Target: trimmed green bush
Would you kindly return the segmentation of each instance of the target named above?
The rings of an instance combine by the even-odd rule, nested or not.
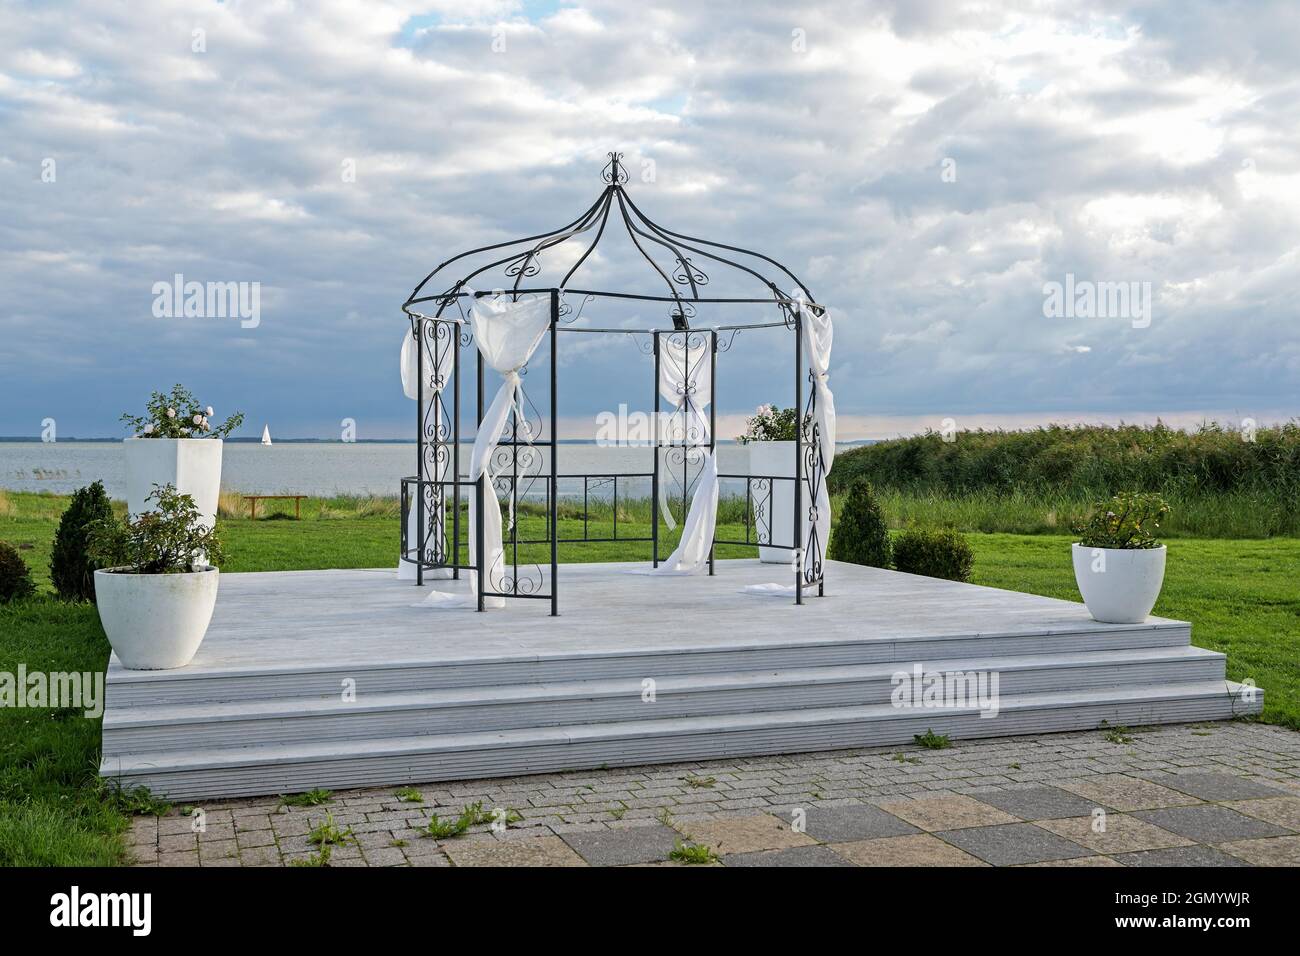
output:
[[[873,567],[886,568],[890,567],[891,545],[885,518],[869,482],[860,478],[850,486],[835,526],[827,552],[827,558]]]
[[[13,600],[30,596],[35,592],[29,569],[16,549],[7,543],[0,541],[0,603],[6,603]]]
[[[102,566],[88,556],[88,527],[94,522],[111,520],[113,516],[110,501],[101,482],[97,481],[76,491],[60,520],[53,543],[50,565],[51,580],[58,594],[66,600],[95,602],[93,571]]]
[[[900,533],[893,542],[893,552],[895,568],[902,572],[956,581],[969,581],[974,559],[972,551],[965,537],[953,529],[930,530],[922,529],[912,529]]]

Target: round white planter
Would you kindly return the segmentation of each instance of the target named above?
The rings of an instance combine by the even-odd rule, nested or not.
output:
[[[214,608],[218,590],[219,572],[215,567],[190,573],[164,574],[137,574],[117,568],[94,571],[97,608],[103,627],[115,653],[126,668],[136,670],[168,669],[182,667],[190,662],[205,636]]]
[[[219,439],[128,438],[124,443],[127,510],[134,516],[150,508],[146,501],[156,485],[174,484],[178,492],[192,496],[205,526],[212,528],[215,523],[220,488],[223,442]]]
[[[756,518],[756,534],[762,530],[761,537],[774,545],[784,545],[785,547],[759,547],[759,554],[761,562],[790,565],[792,558],[790,548],[794,539],[794,482],[787,480],[772,481],[770,505],[766,519],[761,521]],[[749,475],[794,477],[795,472],[796,443],[792,441],[761,441],[746,443],[749,454]],[[756,510],[768,503],[755,487],[753,506]]]
[[[1077,584],[1085,603],[1095,620],[1106,623],[1141,623],[1147,619],[1160,593],[1166,564],[1166,546],[1149,549],[1122,549],[1088,548],[1076,543],[1072,547],[1074,570]]]

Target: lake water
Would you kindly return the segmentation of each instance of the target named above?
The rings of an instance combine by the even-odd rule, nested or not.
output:
[[[223,453],[223,488],[250,494],[300,493],[321,496],[336,494],[398,495],[401,477],[415,474],[415,444],[321,443],[282,443],[267,447],[251,443],[226,443]],[[120,498],[125,496],[123,455],[120,442],[0,442],[0,489],[67,493],[100,479],[111,497]],[[603,447],[587,444],[559,445],[559,472],[585,474],[649,472],[652,466],[649,448]],[[749,455],[743,445],[719,444],[719,467],[724,473],[747,473]],[[649,482],[620,483],[620,494],[644,495]],[[464,444],[461,451],[462,473],[468,465],[470,445]]]

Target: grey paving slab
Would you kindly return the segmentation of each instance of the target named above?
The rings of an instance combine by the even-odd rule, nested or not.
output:
[[[1027,821],[1085,816],[1089,815],[1098,804],[1082,797],[1054,787],[1047,786],[994,792],[977,796],[981,801]]]
[[[1134,867],[1240,867],[1250,865],[1213,847],[1198,845],[1184,847],[1159,849],[1114,855],[1113,858],[1124,865]]]
[[[1296,830],[1300,821],[1300,733],[1259,723],[1165,726],[1138,731],[1135,745],[1118,748],[1093,731],[964,742],[937,752],[905,751],[927,771],[950,777],[963,768],[1020,763],[1038,785],[1075,790],[1080,798],[1120,809],[1144,811],[1197,803],[1197,798],[1165,787],[1161,768],[1178,764],[1192,774],[1225,775],[1228,767],[1276,782],[1280,789],[1265,796],[1230,802],[1228,808],[1264,823]],[[698,762],[664,767],[642,767],[421,786],[427,803],[407,808],[418,819],[430,812],[453,816],[471,797],[511,806],[566,802],[546,795],[616,780],[638,789],[653,785],[660,796],[615,822],[566,826],[601,832],[635,825],[643,827],[689,788],[683,777],[715,777],[719,781],[819,780],[826,800],[812,806],[821,811],[865,801],[891,805],[910,794],[925,795],[899,769],[896,747]],[[1192,853],[1143,855],[1190,839],[1133,817],[1111,813],[1106,834],[1094,834],[1089,816],[1044,820],[1035,826],[1104,854],[1128,857],[1128,865],[1194,865],[1201,857],[1220,864],[1224,854],[1257,865],[1297,865],[1300,837],[1232,837],[1210,829],[1223,853],[1191,847]],[[275,800],[249,798],[221,804],[230,810],[242,865],[280,865],[277,834],[287,856],[306,855],[306,825],[321,809],[279,811]],[[835,842],[835,852],[860,865],[985,865],[982,861],[934,837],[916,834]],[[136,817],[128,835],[138,865],[198,865],[200,855],[188,821],[175,810],[164,817]],[[927,802],[906,801],[919,827],[940,831],[1015,822],[1014,816],[981,801],[992,791],[982,789],[978,800],[965,797],[954,803],[951,792],[925,794]],[[400,811],[392,816],[392,837],[413,866],[449,866],[450,862],[434,840],[420,837]],[[788,824],[790,801],[775,797],[759,807],[691,808],[729,832],[762,810]],[[544,836],[565,827],[560,812],[548,811],[519,825],[530,835]],[[1118,753],[1124,757],[1103,761],[1092,775],[1066,779],[1067,768],[1084,755]],[[333,805],[349,808],[388,792],[369,789],[337,792]],[[664,851],[649,862],[664,859],[672,846],[670,837],[659,845]],[[770,843],[752,850],[780,850],[789,844]],[[1188,740],[1198,742],[1189,756]]]
[[[729,855],[723,858],[723,864],[728,867],[852,867],[856,865],[825,846],[816,845],[780,850]]]
[[[614,866],[665,860],[681,838],[680,834],[666,826],[657,824],[646,826],[578,832],[564,832],[559,836],[586,861],[593,865],[610,865]]]
[[[1198,842],[1208,844],[1255,838],[1290,835],[1291,831],[1267,822],[1247,816],[1225,807],[1209,805],[1200,805],[1133,812],[1132,816]]]
[[[1006,866],[1069,859],[1092,855],[1092,851],[1043,829],[1027,823],[968,828],[938,832],[936,836],[995,866]]]
[[[1212,802],[1281,796],[1285,793],[1277,787],[1268,785],[1240,776],[1218,773],[1181,773],[1161,777],[1159,782],[1163,785],[1198,798]]]
[[[815,806],[806,809],[806,823],[804,832],[818,841],[829,843],[835,843],[912,834],[922,831],[895,816],[870,804],[852,804],[825,808]]]

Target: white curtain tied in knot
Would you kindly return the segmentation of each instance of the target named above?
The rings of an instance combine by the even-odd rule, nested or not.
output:
[[[437,335],[438,348],[425,348],[423,401],[419,418],[421,431],[432,412],[432,426],[435,436],[441,432],[442,412],[438,397],[454,372],[459,323],[445,323],[450,331],[445,340]],[[425,320],[417,320],[414,330],[404,335],[399,360],[402,387],[406,398],[420,400],[420,360],[418,335],[424,336]],[[426,514],[425,529],[434,537],[436,553],[450,554],[445,543],[444,503],[445,495],[441,486],[436,486],[432,509]],[[417,488],[415,501],[405,516],[407,543],[415,542],[416,553],[422,557],[423,542],[418,541],[417,509],[423,502],[423,489]],[[424,475],[427,481],[445,481],[450,467],[450,456],[436,456],[433,473]],[[399,578],[412,580],[417,576],[414,563],[398,560]],[[451,577],[450,569],[437,569],[426,572],[429,577]]]
[[[502,382],[479,426],[471,455],[469,477],[472,482],[483,478],[485,487],[483,523],[484,559],[481,564],[488,576],[485,590],[504,589],[504,555],[501,508],[496,496],[491,462],[513,409],[524,428],[520,437],[529,442],[533,437],[527,430],[520,371],[534,353],[549,327],[551,318],[549,296],[527,296],[515,301],[509,293],[474,300],[472,291],[465,288],[473,304],[470,315],[476,345],[486,364],[502,376]],[[432,592],[423,603],[444,607],[477,606],[477,575],[472,571],[469,575],[470,595]],[[470,564],[476,564],[476,498],[470,497]],[[505,599],[488,597],[484,599],[486,607],[503,607]]]
[[[804,551],[803,561],[811,560],[807,552],[814,531],[823,560],[829,543],[832,514],[827,479],[834,461],[837,429],[834,397],[829,386],[829,368],[833,339],[833,325],[825,306],[813,306],[800,288],[791,295],[791,308],[800,315],[802,348],[811,369],[816,396],[815,423],[817,428],[821,467],[817,471],[818,482],[813,492],[815,519],[811,528],[806,528],[807,538],[799,545]],[[795,592],[791,585],[766,584],[748,586],[742,590],[751,593],[788,596]],[[808,475],[805,462],[799,463],[799,480],[804,480]]]
[[[683,527],[682,536],[676,549],[650,573],[667,574],[694,574],[706,565],[714,535],[719,494],[719,483],[716,459],[709,448],[710,430],[707,410],[712,401],[712,341],[710,335],[700,335],[700,344],[692,346],[686,340],[693,334],[688,332],[680,336],[661,336],[660,353],[659,392],[674,408],[668,439],[700,446],[703,464]],[[675,527],[667,496],[667,481],[660,480],[661,508],[670,529]],[[685,456],[691,449],[683,449]]]

